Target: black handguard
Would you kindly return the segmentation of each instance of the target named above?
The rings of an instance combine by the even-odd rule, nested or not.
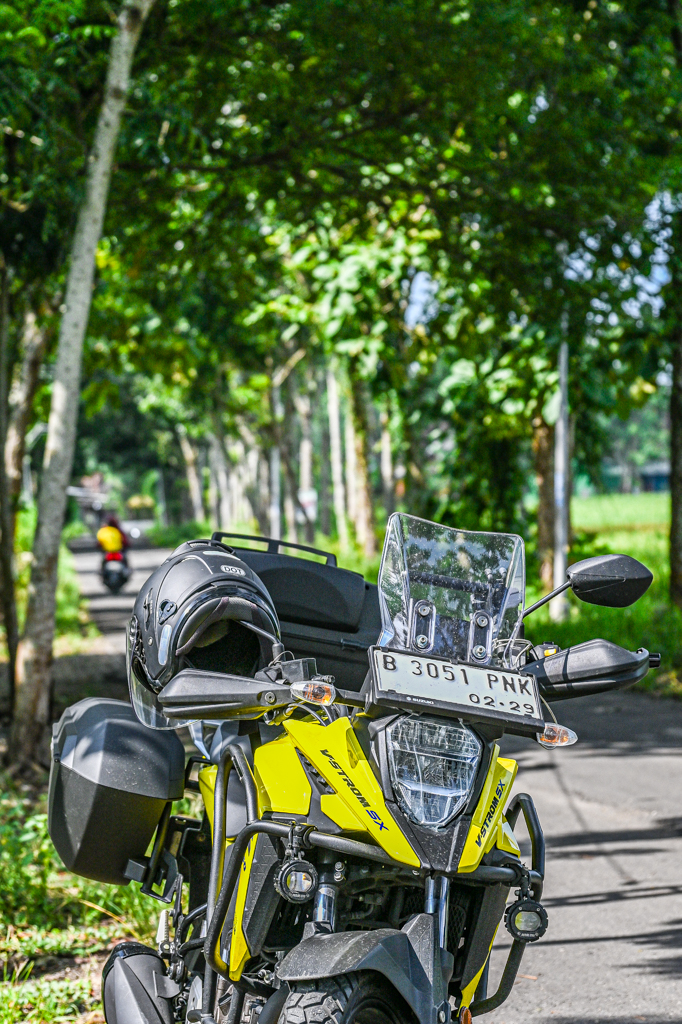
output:
[[[541,696],[550,701],[590,695],[631,686],[645,677],[650,667],[650,654],[644,647],[633,653],[604,639],[595,639],[540,658],[527,664],[524,671],[535,676],[538,682]],[[533,654],[539,649],[533,648]]]

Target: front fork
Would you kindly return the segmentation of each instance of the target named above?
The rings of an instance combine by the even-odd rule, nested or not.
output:
[[[437,921],[437,930],[440,948],[445,949],[447,944],[448,902],[450,881],[446,876],[440,875],[436,877],[428,877],[426,881],[425,900],[425,912],[436,917]]]

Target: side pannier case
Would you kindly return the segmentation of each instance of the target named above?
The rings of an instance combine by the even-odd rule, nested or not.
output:
[[[106,883],[128,884],[124,873],[129,859],[144,857],[166,803],[183,797],[185,757],[183,745],[174,732],[151,730],[138,720],[131,705],[118,700],[87,698],[67,709],[53,729],[52,752],[49,787],[48,830],[53,843],[65,866],[76,874]]]

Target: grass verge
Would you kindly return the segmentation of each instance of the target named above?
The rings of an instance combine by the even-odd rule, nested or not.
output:
[[[60,1024],[67,1021],[102,1022],[99,1006],[99,975],[103,958],[116,941],[126,937],[148,942],[154,933],[156,906],[140,895],[138,886],[119,887],[80,879],[64,870],[48,837],[44,787],[19,786],[7,775],[0,779],[0,1004],[0,1024]]]

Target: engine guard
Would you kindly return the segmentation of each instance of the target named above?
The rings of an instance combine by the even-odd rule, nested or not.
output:
[[[452,955],[439,947],[435,918],[429,914],[423,913],[413,916],[401,930],[386,928],[369,932],[317,934],[303,941],[286,956],[277,969],[279,980],[289,982],[315,980],[362,970],[372,970],[384,976],[400,994],[422,1024],[438,1024],[439,1018],[445,1012],[449,1018],[447,988],[453,969],[454,961]]]

